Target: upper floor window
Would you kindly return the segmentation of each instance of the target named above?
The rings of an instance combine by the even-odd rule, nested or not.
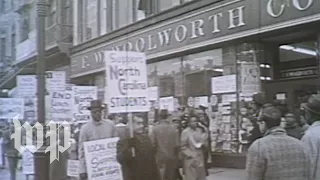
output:
[[[159,10],[162,11],[166,10],[179,5],[182,3],[182,0],[159,0],[158,2]]]
[[[5,6],[6,2],[5,1],[7,0],[0,0],[1,1],[0,4],[0,13],[6,12],[5,11]]]
[[[49,27],[55,24],[56,22],[57,15],[56,14],[56,0],[50,0],[49,9],[49,13],[47,19],[47,27]]]
[[[22,42],[28,39],[30,30],[30,15],[27,10],[23,10],[21,14],[20,25],[20,42]]]
[[[71,7],[70,0],[64,0],[66,1],[62,1],[63,5],[62,14],[61,16],[64,18],[61,19],[61,23],[64,25],[70,25],[72,24]]]
[[[86,0],[84,4],[85,4],[85,34],[86,40],[88,40],[94,38],[98,36],[98,0]]]
[[[11,45],[11,60],[14,61],[15,60],[16,50],[16,34],[14,33],[12,33],[11,38],[11,42],[12,40]]]
[[[193,0],[108,0],[110,1],[102,0],[73,0],[74,6],[73,10],[74,14],[74,33],[73,37],[75,37],[75,45],[107,33],[108,32],[122,28],[133,23],[144,19],[158,12],[160,12]]]
[[[6,50],[6,41],[4,40],[6,40],[3,36],[0,40],[0,51],[1,61],[4,61],[4,59],[6,52],[5,54]]]

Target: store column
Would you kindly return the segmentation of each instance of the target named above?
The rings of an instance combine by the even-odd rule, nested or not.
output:
[[[317,36],[317,48],[316,46],[317,50],[316,53],[317,51],[317,56],[318,70],[318,75],[319,81],[318,79],[319,86],[317,87],[320,87],[320,33],[318,33]],[[318,92],[320,92],[320,89],[318,89]]]

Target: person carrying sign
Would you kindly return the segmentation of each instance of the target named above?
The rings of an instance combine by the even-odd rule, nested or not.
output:
[[[83,143],[88,141],[92,141],[102,139],[117,137],[116,129],[114,126],[114,124],[109,121],[102,120],[102,112],[104,108],[101,101],[99,100],[92,100],[89,108],[87,109],[91,111],[92,121],[88,122],[87,124],[83,125],[80,131],[79,142],[79,149],[80,171],[80,180],[86,180],[88,179],[87,174],[84,149]]]
[[[130,137],[129,129],[130,127],[127,128],[127,135],[123,138],[118,141],[117,146],[117,159],[122,167],[123,176],[123,180],[160,180],[159,172],[157,168],[155,150],[150,137],[146,134],[144,132],[143,118],[135,116],[134,115],[132,125],[133,137]]]

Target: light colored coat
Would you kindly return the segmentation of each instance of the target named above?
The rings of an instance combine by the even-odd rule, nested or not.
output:
[[[85,159],[84,148],[83,144],[84,142],[97,140],[115,137],[117,137],[117,133],[114,124],[107,121],[103,120],[99,122],[91,121],[84,125],[82,127],[80,131],[79,140],[79,152],[80,170],[80,174],[88,172],[86,170],[86,164]]]
[[[302,142],[294,138],[287,135],[285,129],[278,127],[269,130],[264,137],[257,140],[252,144],[248,151],[247,156],[246,170],[248,176],[247,180],[311,180],[310,167],[310,157],[307,151]]]
[[[181,151],[183,158],[183,167],[185,175],[185,180],[205,180],[206,178],[206,172],[204,159],[204,155],[203,151],[202,146],[207,146],[208,133],[206,132],[200,132],[202,131],[200,128],[196,130],[193,130],[189,127],[182,132],[181,137]]]
[[[311,159],[311,165],[312,163],[311,169],[311,173],[314,180],[319,180],[320,178],[320,121],[315,121],[308,129],[305,134],[302,138],[302,142],[303,142],[305,147],[308,149]]]

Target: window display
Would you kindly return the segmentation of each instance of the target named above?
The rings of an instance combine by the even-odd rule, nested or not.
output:
[[[180,118],[180,123],[186,125],[189,116],[195,113],[199,116],[200,122],[208,128],[210,132],[210,139],[211,151],[214,153],[246,153],[249,147],[254,141],[262,136],[258,123],[258,118],[263,107],[273,105],[283,112],[283,116],[288,113],[292,113],[288,107],[286,98],[290,98],[290,94],[282,88],[282,91],[276,92],[272,85],[273,81],[274,61],[269,57],[273,57],[269,52],[273,53],[276,51],[270,51],[270,46],[256,43],[245,43],[183,56],[179,58],[148,64],[148,82],[150,90],[149,94],[158,97],[150,102],[154,111],[148,115],[150,120],[151,115],[156,122],[157,109],[168,109],[173,119]],[[280,97],[277,93],[286,93]],[[274,101],[276,97],[281,100]]]

